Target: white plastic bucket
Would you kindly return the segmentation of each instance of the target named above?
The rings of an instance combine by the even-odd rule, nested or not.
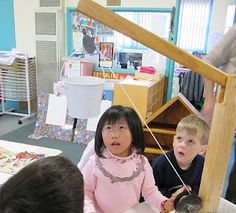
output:
[[[63,80],[65,87],[67,100],[68,112],[69,115],[74,118],[78,118],[85,119],[95,117],[99,115],[101,102],[102,101],[103,89],[105,81],[105,80],[97,77],[87,76],[72,76],[67,78]]]

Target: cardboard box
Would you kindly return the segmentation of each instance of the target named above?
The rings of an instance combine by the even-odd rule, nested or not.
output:
[[[161,77],[160,73],[151,74],[137,71],[136,73],[135,71],[135,79],[151,80],[152,81],[159,81]]]
[[[153,114],[156,110],[160,108],[163,104],[165,85],[165,77],[162,77],[159,81],[155,81],[133,80],[124,80],[118,83],[115,83],[114,89],[113,104],[114,105],[121,105],[133,107],[135,109],[126,94],[127,93],[130,98],[138,110],[141,116],[144,120]],[[126,92],[125,94],[124,89]]]

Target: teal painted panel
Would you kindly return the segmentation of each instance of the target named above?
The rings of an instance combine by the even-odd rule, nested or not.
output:
[[[115,68],[110,69],[112,68],[106,68],[96,67],[95,66],[94,71],[98,71],[111,72],[117,73],[132,74],[136,74],[134,73],[138,70],[131,69],[127,69]]]
[[[16,47],[15,34],[14,14],[14,11],[13,0],[0,0],[0,50],[2,51],[6,51],[11,50],[11,49]]]
[[[14,9],[13,0],[0,0],[0,51],[10,51],[11,49],[16,47],[15,32],[14,13]],[[6,102],[5,103],[5,107],[6,109],[13,108],[16,112],[19,108],[19,102],[17,101],[8,101]]]
[[[72,7],[68,7],[66,10],[66,19],[67,25],[65,26],[67,26],[66,30],[67,34],[67,56],[71,55],[73,52],[73,37],[72,39],[73,35],[72,30],[73,25],[72,21],[73,13],[75,10],[76,9]]]

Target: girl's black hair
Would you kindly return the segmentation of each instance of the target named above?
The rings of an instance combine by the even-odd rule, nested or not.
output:
[[[102,134],[102,130],[105,124],[113,124],[120,119],[123,118],[125,119],[127,123],[131,133],[132,139],[132,143],[135,148],[137,153],[143,153],[144,149],[144,137],[142,124],[140,119],[138,115],[135,111],[135,110],[130,107],[127,107],[119,105],[114,105],[109,108],[104,112],[99,121],[97,127],[95,135],[95,150],[96,154],[100,157],[103,157],[102,153],[105,146],[103,140]]]

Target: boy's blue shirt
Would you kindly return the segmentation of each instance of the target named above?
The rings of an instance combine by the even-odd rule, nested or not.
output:
[[[161,155],[152,161],[152,165],[154,177],[156,182],[156,184],[164,196],[169,197],[178,189],[182,187],[183,185],[176,174],[164,155]],[[201,178],[202,173],[204,164],[204,157],[197,155],[193,161],[192,164],[189,169],[185,170],[182,170],[178,165],[173,151],[171,151],[167,153],[168,157],[180,176],[186,185],[192,186],[191,187],[193,193],[198,193],[198,191],[200,186]]]

